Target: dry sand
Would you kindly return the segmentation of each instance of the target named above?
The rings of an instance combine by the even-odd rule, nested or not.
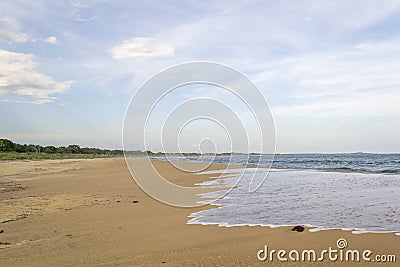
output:
[[[266,245],[271,249],[299,250],[314,249],[319,252],[330,247],[336,249],[336,239],[345,238],[348,243],[348,249],[372,250],[374,254],[396,254],[397,264],[370,263],[362,262],[355,265],[364,266],[399,266],[400,256],[400,237],[393,234],[362,234],[356,235],[342,230],[333,230],[311,233],[307,231],[300,233],[290,231],[289,226],[272,229],[267,227],[249,227],[245,226],[228,228],[215,226],[187,225],[188,215],[193,212],[210,207],[188,208],[176,208],[158,202],[145,194],[136,184],[131,177],[122,158],[114,159],[24,161],[0,163],[0,225],[0,262],[0,266],[197,266],[309,266],[310,262],[286,262],[278,264],[277,260],[261,262],[257,258],[257,252]],[[181,185],[189,186],[211,178],[206,175],[195,175],[178,171],[165,162],[155,162],[157,169],[171,181]],[[331,262],[326,260],[315,264],[315,266],[343,266],[345,262]],[[214,165],[210,169],[218,169],[224,166]]]

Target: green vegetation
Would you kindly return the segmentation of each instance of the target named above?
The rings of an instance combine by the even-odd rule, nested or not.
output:
[[[31,160],[52,159],[82,159],[101,158],[118,157],[116,156],[109,155],[103,154],[68,154],[52,153],[54,154],[46,153],[35,153],[29,152],[25,153],[25,152],[20,153],[16,152],[0,152],[0,161],[3,160]]]
[[[99,158],[120,157],[124,155],[124,151],[122,150],[109,150],[105,149],[84,147],[82,149],[79,145],[59,146],[61,147],[49,146],[45,146],[30,144],[21,144],[15,143],[7,139],[0,139],[0,160],[29,160],[52,159],[82,159]],[[166,153],[147,151],[134,150],[132,151],[125,151],[125,152],[131,156],[135,156],[139,157],[147,155],[151,157],[162,157],[166,156]],[[204,154],[196,153],[168,153],[171,156],[183,156],[188,157],[214,155],[206,153]],[[239,153],[219,153],[218,156],[226,156]]]
[[[28,160],[51,159],[64,159],[87,158],[98,158],[119,157],[124,155],[123,150],[109,150],[105,149],[84,147],[82,149],[79,145],[59,146],[61,147],[49,146],[44,146],[29,144],[22,144],[15,143],[7,139],[0,139],[0,160]],[[130,154],[136,156],[142,156],[146,155],[146,152],[138,151],[129,151]]]

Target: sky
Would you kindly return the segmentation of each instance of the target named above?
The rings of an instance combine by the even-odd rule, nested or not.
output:
[[[246,75],[256,84],[267,100],[274,118],[276,133],[276,149],[277,153],[338,152],[376,152],[383,153],[400,152],[400,1],[145,1],[4,1],[0,2],[0,136],[21,143],[32,143],[46,145],[76,145],[118,149],[122,147],[122,127],[126,110],[133,95],[149,77],[168,67],[191,61],[210,61],[230,66]],[[172,102],[187,97],[211,95],[217,99],[228,99],[222,89],[206,87],[190,88],[171,96]],[[200,129],[208,128],[203,137],[219,131],[216,126],[208,127],[196,122],[183,141],[184,151],[200,149],[199,138],[189,138]],[[155,151],[160,150],[160,145],[154,139],[149,147]],[[232,100],[232,104],[239,114],[246,112]]]

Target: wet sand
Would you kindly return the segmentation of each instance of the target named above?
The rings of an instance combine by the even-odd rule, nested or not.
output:
[[[372,260],[376,254],[385,254],[396,255],[397,263],[379,263],[380,266],[396,266],[400,260],[400,237],[393,234],[355,234],[340,230],[330,230],[313,233],[306,231],[300,233],[291,231],[291,227],[270,228],[241,226],[228,228],[215,226],[187,225],[188,215],[193,212],[212,207],[178,208],[163,204],[146,195],[132,179],[122,157],[112,159],[64,160],[0,162],[0,233],[0,266],[215,266],[308,266],[311,262],[278,262],[275,255],[274,262],[268,261],[262,262],[257,259],[257,252],[266,245],[271,249],[299,250],[313,249],[319,252],[330,247],[337,250],[336,241],[340,238],[346,238],[348,245],[347,249],[372,250]],[[178,171],[166,162],[158,161],[154,163],[158,170],[171,181],[178,184],[188,186],[212,178],[207,175],[196,175]],[[325,261],[315,263],[315,266],[343,266],[346,262],[331,262],[326,255]],[[377,262],[363,262],[354,264],[361,266],[377,266]],[[214,165],[209,169],[218,169],[224,166]]]

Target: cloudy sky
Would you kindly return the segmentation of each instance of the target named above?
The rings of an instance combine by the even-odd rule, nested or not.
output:
[[[244,73],[256,83],[268,101],[275,119],[276,128],[277,152],[400,152],[400,1],[103,1],[1,1],[0,9],[0,136],[22,143],[36,143],[47,145],[77,144],[107,148],[120,148],[124,114],[132,96],[143,82],[152,75],[170,66],[191,61],[212,61],[228,65]]]

